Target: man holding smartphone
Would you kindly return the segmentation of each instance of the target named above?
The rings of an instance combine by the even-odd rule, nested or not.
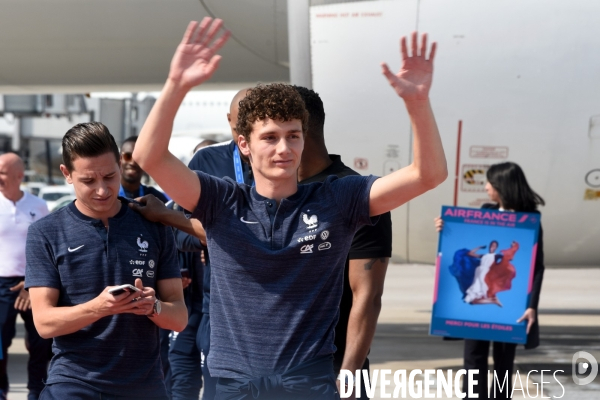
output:
[[[26,248],[27,257],[25,287],[29,290],[36,328],[43,338],[54,338],[52,359],[45,388],[40,396],[41,400],[57,399],[106,398],[167,399],[160,362],[158,328],[181,331],[187,324],[187,312],[183,299],[182,286],[172,233],[169,228],[146,220],[128,208],[129,201],[118,196],[120,184],[119,152],[116,143],[106,127],[100,123],[92,122],[77,125],[70,129],[63,138],[63,164],[61,170],[68,183],[75,185],[76,200],[68,206],[33,224],[29,229]],[[139,291],[110,294],[110,290],[122,284],[133,284]]]

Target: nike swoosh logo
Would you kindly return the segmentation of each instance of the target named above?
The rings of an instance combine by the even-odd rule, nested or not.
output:
[[[244,217],[242,217],[240,218],[241,222],[248,224],[258,224],[258,222],[256,221],[248,221],[244,220]]]
[[[80,246],[72,249],[69,246],[68,250],[69,252],[73,252],[85,246],[83,245]]]

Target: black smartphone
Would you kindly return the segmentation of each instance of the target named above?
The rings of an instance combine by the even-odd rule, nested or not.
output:
[[[185,268],[180,270],[181,274],[182,277],[185,278],[190,278],[190,276],[189,269]]]

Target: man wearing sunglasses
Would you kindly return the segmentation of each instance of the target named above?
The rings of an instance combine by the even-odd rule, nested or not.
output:
[[[161,192],[150,186],[141,185],[141,180],[144,172],[138,164],[133,160],[132,156],[137,138],[137,136],[131,136],[122,143],[120,156],[121,160],[121,186],[119,192],[119,196],[134,199],[149,194],[154,195],[164,203],[168,202],[168,198]]]

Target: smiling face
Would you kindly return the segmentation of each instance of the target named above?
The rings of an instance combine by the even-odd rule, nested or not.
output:
[[[284,180],[283,181],[297,180],[297,172],[301,158],[304,143],[302,129],[302,122],[296,119],[289,121],[268,119],[255,121],[250,136],[250,141],[247,141],[243,135],[239,135],[238,142],[242,154],[250,159],[255,179],[260,180],[265,179],[272,182]]]
[[[135,146],[135,142],[128,141],[123,144],[121,150],[121,168],[122,180],[130,184],[138,184],[141,182],[143,171],[139,165],[133,160],[132,155]]]
[[[105,153],[96,157],[77,157],[72,162],[73,169],[69,172],[65,165],[61,165],[61,171],[68,183],[73,185],[76,196],[76,200],[75,205],[83,214],[96,219],[107,219],[117,214],[120,209],[121,204],[117,197],[119,192],[121,178],[119,165],[113,153]]]

